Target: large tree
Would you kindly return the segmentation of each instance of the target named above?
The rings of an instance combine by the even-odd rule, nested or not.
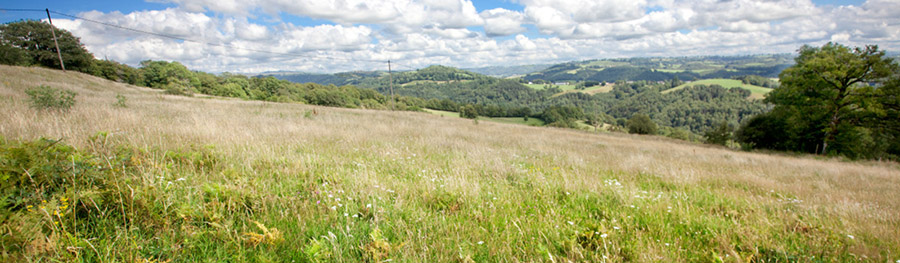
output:
[[[79,39],[66,30],[61,30],[43,22],[32,20],[24,20],[0,25],[0,43],[23,50],[27,58],[30,58],[32,64],[36,64],[52,68],[60,68],[60,64],[51,29],[54,30],[57,38],[61,55],[67,69],[89,72],[92,63],[94,59],[92,54],[87,51],[81,43]]]
[[[897,72],[898,66],[874,45],[852,48],[829,42],[821,47],[801,46],[795,65],[785,70],[780,75],[782,86],[772,91],[765,100],[776,105],[774,111],[790,112],[797,124],[805,127],[807,131],[819,130],[821,152],[827,153],[831,150],[829,146],[842,138],[846,139],[852,133],[860,132],[858,128],[864,119],[880,107],[876,96],[878,87],[882,87]]]

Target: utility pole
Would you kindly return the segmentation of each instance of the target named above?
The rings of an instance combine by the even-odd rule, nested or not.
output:
[[[56,48],[56,49],[61,66],[62,70],[65,71],[65,67],[61,56],[61,52],[58,43],[54,28],[53,27],[52,20],[50,16],[49,10],[47,7],[45,10],[47,14],[49,23],[51,26],[51,31],[54,41]]]
[[[393,86],[392,75],[391,64],[390,60],[388,60],[389,72],[389,78],[390,84],[389,82],[390,90],[391,111],[395,110],[394,107],[394,99]]]

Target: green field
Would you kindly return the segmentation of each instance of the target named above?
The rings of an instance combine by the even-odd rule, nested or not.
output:
[[[763,96],[772,90],[768,88],[747,84],[743,84],[740,80],[728,79],[705,79],[683,84],[674,88],[663,91],[662,93],[668,93],[685,88],[686,87],[697,85],[712,85],[714,84],[719,85],[725,88],[733,88],[737,87],[745,89],[751,91],[751,98],[756,99],[761,99],[765,97]]]
[[[565,85],[545,84],[523,84],[531,88],[538,90],[542,90],[546,88],[547,86],[554,87],[558,87],[562,90],[565,91],[572,90],[576,89],[574,84]]]
[[[166,95],[160,90],[126,85],[72,71],[62,72],[43,68],[0,66],[0,202],[0,262],[815,262],[895,262],[900,259],[900,173],[896,162],[856,162],[822,157],[774,155],[694,144],[658,137],[483,122],[411,112],[335,108],[300,104]],[[66,112],[34,108],[26,91],[40,84],[77,93],[75,106]],[[127,103],[117,105],[118,97],[127,98]]]

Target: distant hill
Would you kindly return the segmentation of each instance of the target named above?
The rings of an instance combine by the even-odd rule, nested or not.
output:
[[[364,79],[377,77],[388,74],[386,72],[378,71],[356,71],[352,72],[347,72],[331,74],[297,72],[270,72],[259,74],[259,76],[272,76],[276,78],[297,83],[315,83],[323,85],[334,85],[338,86],[347,85],[355,85],[359,83]]]
[[[728,89],[735,88],[742,88],[750,91],[751,93],[750,98],[755,99],[760,99],[764,98],[764,95],[771,91],[771,88],[762,87],[743,83],[739,80],[733,79],[706,79],[702,80],[685,83],[674,88],[662,91],[663,95],[669,93],[689,87],[700,85],[719,85],[723,87]]]
[[[634,81],[638,80],[657,81],[663,81],[672,79],[676,77],[682,80],[692,80],[714,78],[728,78],[745,75],[757,75],[771,78],[776,77],[783,70],[793,64],[793,55],[787,54],[779,54],[775,55],[727,56],[652,58],[609,59],[575,62],[570,62],[554,65],[544,70],[526,75],[522,78],[529,81],[542,80],[554,82],[573,81],[590,81],[613,82],[621,80]]]
[[[553,65],[550,64],[538,64],[534,65],[506,66],[479,67],[481,68],[469,68],[463,69],[468,71],[494,77],[502,78],[526,75],[527,74],[544,70]]]

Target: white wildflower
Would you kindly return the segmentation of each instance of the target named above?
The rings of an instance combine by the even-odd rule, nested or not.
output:
[[[481,245],[485,242],[481,241],[478,241],[477,244],[479,245]]]
[[[573,225],[574,225],[574,222],[570,221],[567,221],[568,224]]]
[[[608,237],[608,234],[604,233],[600,235],[601,238],[605,238]]]
[[[856,238],[852,235],[849,235],[848,233],[847,237],[851,239],[855,239]]]

